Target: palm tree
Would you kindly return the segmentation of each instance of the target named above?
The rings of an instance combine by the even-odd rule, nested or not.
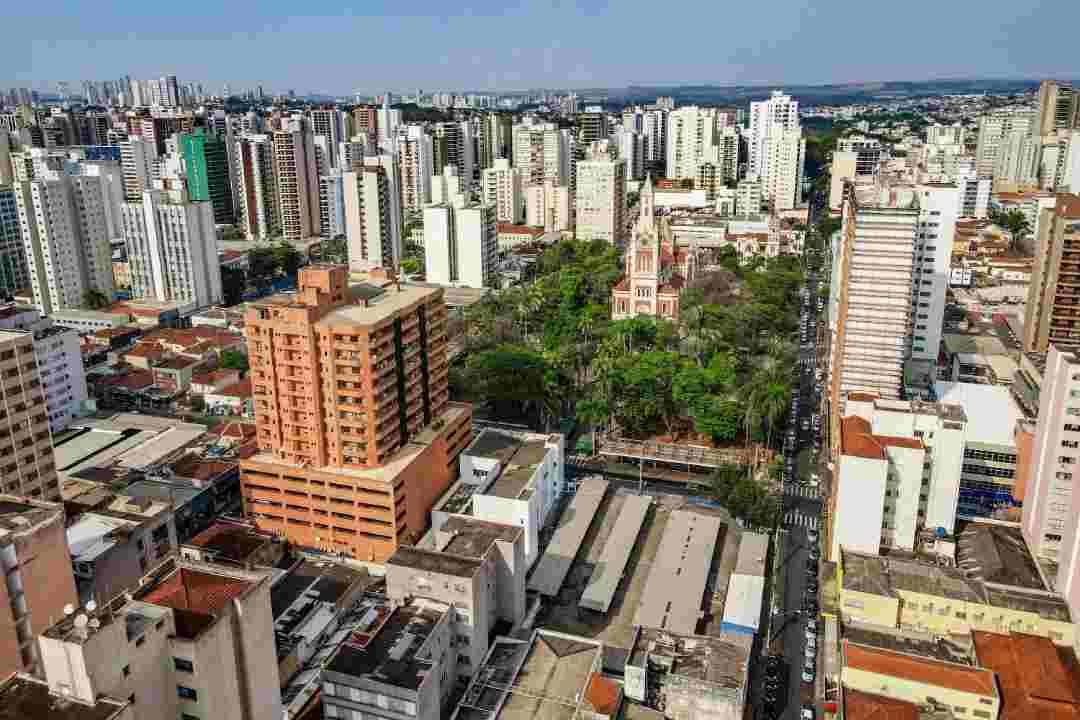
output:
[[[992,215],[992,221],[997,225],[1008,232],[1010,236],[1009,251],[1013,253],[1020,238],[1029,233],[1031,229],[1029,221],[1022,211],[1015,209],[1004,212],[997,212]]]

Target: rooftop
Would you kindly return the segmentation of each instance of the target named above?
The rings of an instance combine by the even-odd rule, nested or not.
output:
[[[185,544],[206,550],[215,556],[234,562],[242,563],[268,543],[273,542],[273,537],[248,525],[225,521],[217,521],[191,539]]]
[[[376,296],[367,299],[366,304],[351,304],[341,306],[330,311],[316,323],[317,327],[329,328],[340,324],[367,326],[373,326],[390,319],[415,304],[440,299],[440,288],[430,288],[404,285],[398,290],[388,290]]]
[[[867,459],[884,460],[886,456],[885,447],[900,447],[912,449],[925,449],[921,439],[914,438],[876,435],[872,433],[870,421],[858,416],[848,416],[841,419],[841,454]]]
[[[163,578],[144,587],[138,599],[147,604],[172,608],[175,612],[177,635],[182,638],[193,639],[214,622],[219,611],[233,599],[239,597],[254,585],[254,581],[221,573],[217,573],[181,566],[175,568]]]
[[[965,441],[972,441],[989,444],[1014,447],[1013,433],[1016,421],[1023,418],[1024,414],[1017,404],[1008,386],[953,382],[936,382],[934,386],[935,394],[940,401],[958,405],[964,408],[964,414],[969,420],[965,430]]]
[[[450,536],[442,551],[453,555],[472,558],[481,558],[487,553],[492,544],[498,541],[513,542],[523,535],[524,531],[522,527],[477,519],[470,517],[452,516],[446,520],[439,532],[442,537]]]
[[[652,658],[667,658],[672,663],[669,674],[709,683],[733,690],[739,690],[746,684],[750,654],[753,640],[750,636],[733,633],[722,633],[716,636],[681,635],[657,629],[641,628],[630,654],[628,664],[635,667],[644,667],[646,653]]]
[[[461,557],[431,550],[427,550],[411,546],[399,546],[392,556],[386,562],[387,564],[408,567],[418,570],[460,577],[473,577],[481,565],[480,559]]]
[[[967,637],[958,635],[946,637],[902,629],[848,622],[843,627],[843,637],[854,644],[956,664],[975,666],[974,649],[970,642],[957,642]]]
[[[993,335],[980,335],[949,333],[942,333],[942,343],[946,352],[953,354],[963,353],[976,354],[987,356],[996,355],[1008,355],[1009,351],[1000,339]]]
[[[339,563],[329,562],[316,562],[306,559],[301,559],[290,567],[286,575],[275,581],[271,588],[271,606],[273,615],[276,619],[292,606],[301,595],[324,602],[337,603],[366,573]]]
[[[845,670],[849,668],[878,675],[893,677],[920,684],[946,688],[962,692],[991,697],[998,695],[993,671],[962,665],[943,662],[856,644],[844,639],[843,648]]]
[[[484,428],[463,451],[465,455],[492,459],[504,464],[517,452],[523,441],[515,435],[488,428]]]
[[[128,704],[124,702],[102,697],[92,706],[51,695],[47,683],[35,678],[20,674],[13,674],[0,685],[0,720],[111,720],[118,717]]]
[[[598,476],[584,478],[580,483],[577,491],[560,517],[551,539],[542,556],[536,563],[528,582],[528,588],[550,597],[558,594],[607,491],[609,482]]]
[[[0,495],[0,543],[5,543],[10,539],[29,532],[33,532],[44,524],[62,517],[63,513],[63,505],[6,495]]]
[[[414,691],[419,688],[431,666],[430,660],[421,651],[431,633],[449,609],[449,605],[427,600],[415,600],[409,604],[396,609],[373,610],[368,617],[373,621],[349,635],[326,665],[326,671],[361,679],[365,679]]]
[[[983,666],[996,673],[1001,692],[1002,704],[999,720],[1069,720],[1080,717],[1080,674],[1077,667],[1077,660],[1072,648],[1055,646],[1049,639],[1023,634],[1002,635],[994,633],[974,632],[973,637],[978,659]]]
[[[843,717],[847,720],[920,720],[920,706],[908,702],[845,688],[844,693],[844,713]]]
[[[1018,526],[1002,524],[973,522],[966,525],[957,538],[956,555],[957,566],[971,576],[990,583],[1041,591],[1048,590],[1041,576],[1037,565],[1025,542]]]

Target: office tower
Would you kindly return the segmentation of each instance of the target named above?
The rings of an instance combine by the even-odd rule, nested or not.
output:
[[[319,232],[321,238],[328,239],[346,236],[344,188],[343,175],[336,171],[329,175],[324,175],[319,178],[319,199],[320,221]]]
[[[1034,261],[1025,312],[1024,331],[1024,347],[1026,351],[1045,352],[1052,344],[1062,350],[1080,345],[1080,291],[1077,287],[1080,282],[1080,195],[1059,194],[1054,209],[1043,209],[1040,214]]]
[[[274,167],[274,154],[273,143],[269,135],[262,134],[240,135],[236,140],[236,207],[239,225],[248,238],[268,239],[279,233],[280,223],[276,177]]]
[[[0,186],[0,293],[8,294],[29,287],[30,281],[23,240],[21,236],[15,189],[10,186]]]
[[[1035,111],[1025,108],[1006,108],[983,115],[979,119],[978,135],[976,155],[977,171],[979,175],[991,176],[995,174],[1001,146],[1005,138],[1015,131],[1022,135],[1029,135],[1037,120]]]
[[[273,131],[274,172],[277,189],[277,202],[281,220],[281,235],[286,240],[297,241],[313,236],[319,225],[318,213],[317,178],[311,132],[305,121],[298,119],[289,121],[286,129]]]
[[[361,272],[377,267],[392,269],[398,266],[401,254],[400,236],[394,234],[392,197],[392,189],[385,169],[378,165],[366,165],[342,174],[345,222],[350,272]]]
[[[600,107],[588,107],[585,112],[577,116],[577,120],[579,131],[579,140],[584,148],[588,148],[591,143],[609,138],[609,131],[606,112],[605,114]]]
[[[626,167],[626,177],[628,181],[634,181],[642,179],[645,175],[644,166],[644,139],[641,133],[623,126],[616,129],[614,140],[618,149],[618,155]]]
[[[681,179],[694,180],[698,177],[700,167],[707,163],[715,165],[719,156],[716,138],[716,110],[712,108],[702,108],[695,106],[687,106],[668,113],[665,177],[672,179]]]
[[[404,128],[404,134],[399,134],[397,140],[397,152],[401,182],[401,201],[403,212],[408,215],[419,213],[427,203],[431,202],[431,178],[436,173],[433,167],[433,156],[432,139],[421,126],[411,125]]]
[[[468,121],[455,122],[439,122],[434,129],[434,136],[444,140],[446,144],[446,156],[443,166],[435,166],[436,172],[442,172],[446,165],[452,165],[467,187],[472,183],[474,175],[473,140],[471,132],[471,125]]]
[[[48,407],[41,386],[32,333],[19,331],[0,331],[0,369],[5,375],[4,402],[8,410],[0,420],[0,446],[6,450],[0,460],[0,475],[5,493],[41,500],[60,501],[60,487],[56,471],[48,420]]]
[[[577,162],[577,183],[574,205],[576,213],[575,221],[576,237],[583,240],[601,239],[616,244],[626,241],[626,167],[624,162],[613,157],[607,140],[594,142],[588,149],[584,159]]]
[[[325,137],[330,151],[328,155],[329,167],[335,169],[339,167],[339,160],[336,156],[338,144],[345,139],[344,126],[344,114],[335,108],[324,108],[310,110],[311,127],[313,135]]]
[[[559,232],[571,230],[571,214],[570,210],[571,198],[570,189],[565,185],[557,185],[551,179],[539,184],[530,185],[525,188],[526,216],[526,224],[532,226],[543,227],[546,232]]]
[[[200,308],[221,303],[222,288],[212,205],[209,201],[192,202],[187,200],[181,191],[153,191],[145,191],[141,203],[123,203],[121,211],[124,238],[130,270],[132,296]]]
[[[748,160],[747,174],[764,178],[769,174],[770,140],[777,132],[797,130],[801,128],[798,111],[798,102],[780,91],[773,91],[768,101],[754,102],[750,103],[750,117],[748,133]]]
[[[110,303],[114,296],[110,247],[105,214],[105,196],[101,177],[73,176],[50,173],[47,177],[20,183],[16,189],[20,228],[27,256],[35,304],[42,313],[47,315],[58,310],[83,307],[89,293],[99,294],[99,298]]]
[[[0,524],[0,567],[7,581],[0,607],[0,672],[5,677],[15,672],[41,673],[40,660],[37,639],[54,620],[63,616],[65,605],[79,603],[65,531],[64,510],[62,503],[5,494],[0,496],[4,509]],[[51,462],[51,446],[45,455]],[[58,489],[54,496],[59,500]]]
[[[496,208],[496,222],[501,223],[515,224],[520,222],[524,202],[523,197],[520,174],[516,168],[511,167],[510,161],[505,158],[499,158],[494,161],[493,167],[483,170],[482,174],[483,202]]]
[[[73,608],[71,613],[54,616],[48,629],[38,638],[45,680],[52,694],[68,703],[68,710],[90,706],[106,697],[123,698],[130,702],[128,720],[161,720],[177,718],[243,718],[247,720],[278,720],[284,716],[277,670],[269,569],[250,570],[224,564],[171,560],[140,580],[139,586]],[[97,713],[85,719],[109,717]]]
[[[456,457],[467,442],[472,417],[468,407],[448,404],[446,312],[442,288],[392,285],[380,293],[367,286],[349,291],[347,266],[308,265],[299,272],[299,292],[251,304],[245,318],[260,453],[240,463],[245,512],[260,528],[284,535],[296,544],[347,553],[357,559],[382,561],[401,544],[416,542],[427,528],[431,506],[456,477]]]
[[[496,208],[490,205],[467,204],[460,197],[458,202],[427,206],[424,210],[424,231],[425,273],[427,281],[436,284],[477,288],[490,287],[494,284],[497,255]]]
[[[1070,83],[1050,80],[1045,80],[1040,83],[1038,98],[1038,107],[1034,130],[1040,137],[1050,135],[1059,130],[1068,130],[1076,127],[1080,111],[1080,96]]]
[[[220,224],[231,224],[234,218],[227,146],[226,140],[222,137],[207,134],[203,128],[199,128],[193,133],[180,135],[180,148],[184,162],[188,192],[192,202],[210,202],[213,209],[214,222]]]
[[[842,397],[854,392],[870,392],[888,400],[902,396],[904,363],[910,358],[933,361],[938,355],[959,193],[955,186],[890,184],[863,186],[848,183],[845,188],[841,230],[833,240],[833,271],[829,315],[832,334],[830,372],[831,405],[838,413]]]
[[[549,123],[531,123],[527,122],[513,126],[513,150],[514,166],[519,169],[524,187],[549,180],[558,185],[569,184],[569,163],[572,150],[569,144],[569,133],[563,134],[556,125]]]
[[[121,165],[123,172],[124,196],[127,201],[136,202],[140,200],[143,191],[152,187],[155,172],[154,167],[156,158],[152,144],[143,138],[137,136],[129,139],[121,144]]]

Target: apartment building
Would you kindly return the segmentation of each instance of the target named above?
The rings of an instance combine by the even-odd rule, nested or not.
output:
[[[157,157],[152,143],[146,139],[134,135],[121,144],[121,165],[123,173],[123,186],[126,201],[136,202],[141,198],[143,191],[153,186],[153,181],[157,172],[156,163]]]
[[[336,238],[346,234],[344,187],[343,175],[336,171],[332,174],[320,176],[319,181],[319,205],[320,221],[319,232],[321,238],[328,239]]]
[[[526,187],[550,181],[556,185],[568,184],[571,176],[570,164],[573,152],[573,143],[569,130],[561,131],[554,123],[540,123],[527,120],[514,126],[512,131],[513,143],[513,164],[520,172],[522,184]]]
[[[1037,118],[1035,111],[1027,108],[1005,108],[982,115],[979,119],[976,158],[976,169],[979,175],[991,176],[995,173],[1002,146],[1008,136],[1015,132],[1030,135]]]
[[[57,500],[60,496],[48,420],[48,407],[42,390],[32,333],[0,331],[0,374],[5,380],[1,391],[6,411],[0,421],[0,476],[4,493],[45,500]]]
[[[121,204],[122,231],[128,259],[132,297],[149,299],[199,308],[222,303],[223,294],[213,207],[210,201],[190,202],[181,191],[148,190],[143,193],[142,202]]]
[[[1063,348],[1080,345],[1080,195],[1059,194],[1053,209],[1041,210],[1035,249],[1035,257],[1025,310],[1024,335],[1024,348],[1029,351],[1046,352],[1051,344]]]
[[[247,134],[237,137],[235,143],[235,162],[234,195],[239,224],[248,239],[268,239],[278,234],[281,227],[273,142],[271,136],[263,134]]]
[[[0,592],[0,673],[5,677],[14,672],[41,673],[40,660],[36,639],[54,619],[62,616],[64,606],[78,601],[64,529],[64,509],[62,504],[0,494],[0,567],[8,581]]]
[[[302,240],[314,235],[319,225],[317,197],[317,178],[313,138],[309,125],[304,119],[296,118],[289,121],[285,129],[274,131],[272,138],[275,178],[277,194],[277,205],[280,216],[282,238],[286,240]]]
[[[16,197],[21,233],[28,260],[35,305],[45,314],[64,309],[82,307],[87,292],[99,292],[108,302],[114,298],[110,240],[107,233],[106,200],[101,177],[49,174],[48,176],[18,184]]]
[[[498,223],[515,224],[520,223],[523,213],[524,202],[520,172],[512,166],[509,158],[501,157],[493,161],[492,166],[482,171],[482,191],[483,203],[496,207],[496,219]]]
[[[20,228],[16,192],[11,186],[0,186],[0,290],[10,292],[30,286],[30,280]],[[0,165],[5,160],[0,156]]]
[[[363,272],[374,267],[397,268],[401,255],[401,238],[395,234],[394,209],[391,200],[392,188],[384,168],[380,166],[365,165],[342,174],[345,227],[350,271]]]
[[[326,138],[326,142],[331,151],[328,156],[329,168],[336,169],[340,167],[340,162],[336,154],[338,144],[345,139],[345,115],[342,111],[335,108],[313,108],[309,113],[310,122],[313,135]]]
[[[79,333],[75,330],[61,325],[54,325],[52,319],[45,319],[37,324],[33,332],[35,353],[45,398],[50,430],[54,434],[66,429],[74,418],[85,411],[88,394]]]
[[[1052,80],[1045,80],[1040,83],[1038,95],[1038,107],[1036,125],[1036,133],[1041,136],[1051,135],[1058,130],[1067,130],[1080,125],[1080,95],[1071,83]]]
[[[494,283],[497,257],[496,206],[473,203],[468,205],[460,195],[455,202],[429,206],[424,209],[424,233],[425,271],[427,281],[441,285],[479,288],[490,287]]]
[[[665,176],[669,179],[697,179],[701,166],[707,163],[716,166],[720,155],[717,140],[717,110],[713,108],[705,108],[694,106],[685,106],[667,113],[666,148],[666,169]]]
[[[571,196],[570,188],[566,185],[559,185],[549,180],[540,184],[528,185],[525,189],[525,203],[526,225],[541,227],[547,232],[562,232],[572,229]]]
[[[249,571],[187,560],[168,564],[146,577],[135,592],[99,603],[89,602],[58,617],[38,639],[45,679],[52,692],[89,704],[101,696],[124,698],[131,704],[135,720],[174,720],[178,718],[237,718],[243,720],[278,720],[282,715],[270,599],[270,577],[266,571]]]
[[[192,202],[210,202],[213,209],[213,221],[218,224],[230,224],[234,222],[234,215],[228,141],[223,137],[208,133],[200,127],[194,133],[184,134],[179,137],[180,151],[183,157],[188,194]]]
[[[885,400],[861,392],[847,395],[845,414],[839,425],[839,449],[835,477],[835,490],[829,501],[831,527],[827,528],[829,557],[837,558],[843,549],[875,554],[880,547],[915,550],[917,533],[924,528],[942,528],[949,533],[954,529],[965,446],[965,431],[968,421],[961,406],[945,403]]]
[[[880,165],[884,148],[880,140],[860,135],[851,135],[840,138],[837,142],[836,151],[844,153],[853,152],[856,157],[855,174],[859,176],[871,176],[877,173]]]
[[[416,125],[409,125],[397,136],[397,155],[400,168],[399,173],[401,180],[401,202],[403,213],[414,214],[420,212],[427,203],[431,201],[431,177],[437,173],[433,166],[433,150],[431,137],[425,132],[423,127]]]
[[[240,464],[245,511],[261,529],[283,534],[296,544],[346,553],[360,559],[385,559],[402,543],[418,539],[427,527],[429,509],[455,478],[457,458],[472,426],[469,407],[447,403],[446,311],[441,288],[397,286],[382,289],[363,284],[349,288],[347,266],[311,265],[300,270],[298,291],[252,304],[245,318],[260,453]]]
[[[586,240],[605,240],[615,245],[625,243],[627,230],[626,203],[626,166],[611,150],[608,141],[601,141],[589,147],[583,160],[577,162],[577,182],[574,205],[575,215],[576,238]]]
[[[494,167],[496,159],[505,159],[512,162],[513,142],[513,117],[510,113],[491,112],[477,118],[475,122],[476,126],[474,134],[477,138],[478,154],[477,162],[481,171]]]
[[[447,165],[453,166],[468,188],[474,180],[475,161],[474,154],[474,140],[471,124],[467,121],[439,122],[433,129],[433,136],[445,143],[446,154],[444,166],[440,167],[436,165],[434,169],[438,172],[444,171]]]
[[[801,185],[805,152],[805,142],[802,137],[797,101],[780,91],[774,91],[768,100],[751,103],[749,125],[747,135],[747,177],[757,177],[762,183],[766,201],[771,202],[776,209],[790,209],[797,205],[801,196]]]

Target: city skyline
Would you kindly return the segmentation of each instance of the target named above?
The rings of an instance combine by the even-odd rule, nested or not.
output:
[[[787,0],[767,6],[716,8],[698,2],[682,4],[680,12],[660,17],[644,3],[621,3],[617,12],[603,3],[583,2],[552,7],[526,2],[508,9],[485,1],[449,14],[431,2],[414,3],[406,12],[385,2],[369,3],[362,12],[308,3],[303,16],[290,16],[284,3],[214,5],[198,0],[175,11],[123,1],[95,14],[76,8],[61,18],[26,5],[15,10],[11,21],[23,30],[0,50],[0,65],[8,69],[0,83],[53,91],[56,82],[176,73],[214,88],[267,86],[267,90],[336,95],[438,88],[471,88],[477,92],[504,92],[549,87],[573,89],[654,85],[695,85],[844,84],[927,78],[1026,78],[1074,74],[1068,31],[1080,21],[1080,7],[1057,3],[1053,23],[1044,23],[1046,3],[1015,4],[974,18],[962,7],[918,1],[890,19],[890,33],[861,32],[844,4],[819,9],[802,0]],[[648,53],[631,54],[619,39],[639,31],[645,17],[652,36]],[[913,61],[908,50],[913,36],[925,47],[948,48],[949,56],[934,55]],[[192,53],[190,35],[177,29],[190,27],[198,21],[199,54]],[[73,68],[84,68],[93,57],[93,77],[71,77]],[[398,53],[403,33],[420,52]],[[841,36],[847,41],[822,43],[822,38]],[[723,34],[724,26],[740,27],[740,33]]]

